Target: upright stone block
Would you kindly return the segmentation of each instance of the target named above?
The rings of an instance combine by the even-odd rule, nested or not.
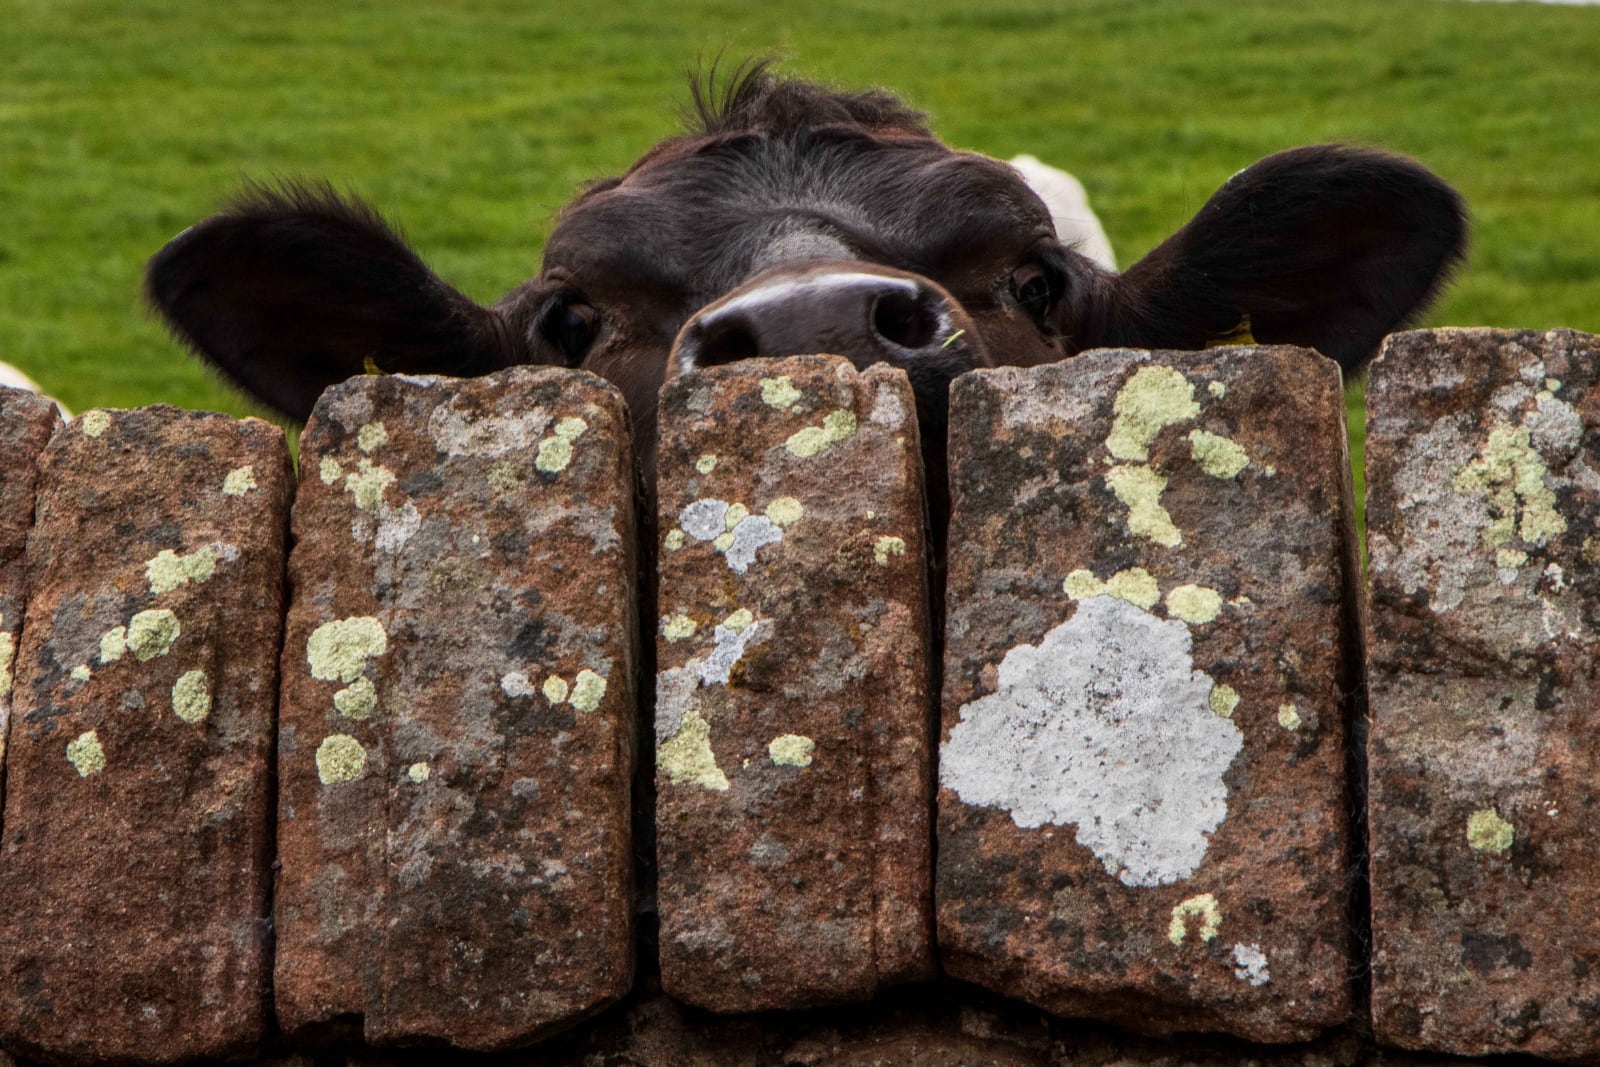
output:
[[[158,407],[129,411],[88,411],[56,433],[40,459],[36,525],[28,541],[29,601],[16,673],[0,866],[0,1039],[10,1049],[58,1060],[163,1062],[244,1052],[265,1033],[269,972],[272,740],[291,468],[282,430],[263,422]]]
[[[3,762],[10,713],[14,663],[22,626],[27,587],[25,553],[27,537],[33,523],[37,477],[37,459],[61,419],[54,404],[35,393],[0,386],[0,762]]]
[[[1339,372],[1333,363],[1305,350],[1262,346],[1195,353],[1096,351],[1055,366],[975,372],[954,382],[950,415],[952,491],[936,888],[940,957],[946,972],[1063,1015],[1100,1017],[1148,1032],[1222,1031],[1261,1041],[1303,1040],[1346,1018],[1351,1002],[1346,696],[1355,682],[1349,489]]]
[[[662,982],[671,996],[715,1011],[738,1012],[868,999],[883,985],[930,975],[930,710],[924,516],[914,399],[904,373],[881,365],[860,373],[837,356],[749,362],[677,378],[662,391],[658,480],[661,543],[656,695],[657,818]]]
[[[1600,652],[1600,338],[1580,333],[1452,329],[1403,333],[1389,338],[1372,372],[1368,395],[1367,465],[1371,608],[1370,824],[1373,927],[1373,1013],[1379,1040],[1404,1047],[1472,1055],[1508,1051],[1590,1063],[1600,1057]]]
[[[624,406],[615,390],[590,374],[521,368],[470,381],[366,376],[325,393],[302,438],[303,487],[295,505],[279,745],[278,1014],[293,1033],[356,1020],[374,1044],[429,1040],[474,1049],[515,1047],[596,1010],[629,989],[632,971],[630,805],[636,654],[634,479]]]

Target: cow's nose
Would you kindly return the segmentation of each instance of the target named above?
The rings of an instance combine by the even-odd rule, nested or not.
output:
[[[676,370],[683,371],[751,358],[821,353],[845,356],[862,366],[885,361],[912,367],[948,347],[962,333],[966,318],[941,291],[917,278],[855,271],[782,273],[758,280],[699,312],[681,330],[675,346]]]

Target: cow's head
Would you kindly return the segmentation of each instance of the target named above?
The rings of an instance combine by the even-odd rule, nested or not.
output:
[[[581,366],[613,380],[628,397],[646,471],[653,451],[656,393],[664,378],[688,369],[755,357],[822,352],[905,367],[916,387],[926,440],[938,446],[948,381],[971,366],[1052,362],[1093,347],[1201,348],[1247,324],[1257,341],[1312,346],[1354,369],[1385,335],[1421,310],[1461,254],[1466,230],[1461,201],[1448,186],[1418,164],[1367,150],[1325,145],[1278,153],[1234,175],[1179,232],[1120,275],[1101,269],[1058,240],[1046,207],[1009,165],[941,145],[919,115],[885,93],[845,93],[775,76],[756,64],[713,100],[697,89],[693,129],[660,143],[624,175],[592,184],[565,210],[547,245],[542,272],[491,307],[481,307],[438,278],[375,212],[320,185],[250,190],[233,208],[184,232],[152,259],[149,296],[182,338],[250,394],[293,418],[304,419],[324,387],[365,371],[478,375],[519,362]]]

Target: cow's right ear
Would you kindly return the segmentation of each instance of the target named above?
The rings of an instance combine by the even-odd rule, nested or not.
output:
[[[302,422],[325,387],[368,371],[478,376],[516,361],[498,313],[480,306],[439,279],[373,209],[322,184],[292,184],[274,188],[252,187],[227,210],[179,234],[149,261],[146,282],[147,297],[180,338],[254,398]]]

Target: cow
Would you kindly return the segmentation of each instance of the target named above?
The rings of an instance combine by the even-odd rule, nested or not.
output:
[[[970,368],[1055,362],[1096,347],[1201,349],[1228,337],[1314,347],[1350,373],[1367,361],[1383,336],[1421,313],[1464,254],[1464,203],[1449,185],[1416,162],[1367,148],[1323,144],[1278,152],[1235,173],[1185,225],[1120,274],[1061,241],[1049,211],[1016,168],[939,142],[922,114],[885,90],[846,91],[779,74],[755,61],[728,79],[692,78],[688,127],[658,143],[622,175],[592,182],[563,210],[545,248],[540,274],[483,307],[438,278],[374,209],[321,183],[250,187],[230,207],[173,238],[148,264],[147,296],[179,337],[247,393],[292,419],[304,420],[324,388],[365,371],[475,376],[520,363],[585,368],[614,382],[627,399],[645,479],[653,469],[657,391],[668,376],[737,360],[819,352],[905,368],[916,392],[931,491],[942,490],[944,422],[949,382]]]

